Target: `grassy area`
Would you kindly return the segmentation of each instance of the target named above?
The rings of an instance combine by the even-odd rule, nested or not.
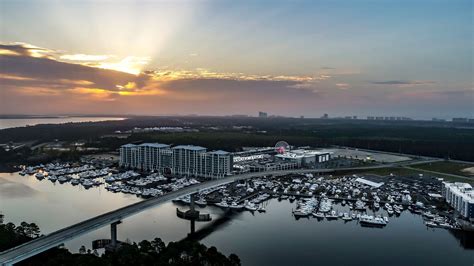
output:
[[[383,176],[387,176],[391,174],[395,175],[404,176],[416,176],[420,174],[428,175],[437,177],[442,178],[446,181],[453,182],[466,182],[474,185],[474,178],[470,179],[461,178],[455,177],[449,175],[437,174],[426,172],[421,169],[414,169],[402,168],[388,167],[390,168],[385,168],[366,170],[354,171],[349,174],[371,174]]]
[[[462,163],[446,161],[429,163],[424,164],[414,165],[411,167],[430,171],[440,172],[450,174],[466,176],[469,176],[469,174],[465,172],[462,171],[463,169],[471,167],[474,167],[474,164]]]

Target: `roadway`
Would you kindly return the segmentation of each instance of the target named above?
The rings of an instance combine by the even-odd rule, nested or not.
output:
[[[147,209],[162,204],[178,197],[198,192],[201,190],[210,188],[241,180],[270,175],[277,176],[290,174],[313,173],[327,173],[344,170],[366,170],[390,167],[396,167],[405,164],[410,164],[410,162],[403,162],[401,163],[395,163],[362,167],[343,168],[333,169],[297,169],[278,171],[255,172],[231,176],[221,179],[212,180],[184,188],[180,190],[169,193],[159,197],[147,199],[115,210],[103,214],[78,223],[48,234],[34,239],[28,242],[0,253],[0,265],[11,265],[21,261],[57,246],[69,240],[97,229],[116,222]]]

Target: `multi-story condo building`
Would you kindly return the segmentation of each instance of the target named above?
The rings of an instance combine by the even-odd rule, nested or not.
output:
[[[162,173],[169,173],[188,176],[197,176],[213,178],[219,178],[231,174],[233,166],[233,161],[232,154],[224,151],[217,151],[207,152],[207,149],[203,147],[190,145],[179,145],[171,148],[170,145],[154,143],[145,143],[140,145],[128,144],[121,146],[120,151],[120,166],[126,168],[131,168],[149,171],[156,171]]]
[[[468,220],[472,223],[474,222],[474,191],[471,185],[467,183],[455,182],[456,183],[443,182],[442,193],[445,198],[447,203],[448,203],[463,217]]]

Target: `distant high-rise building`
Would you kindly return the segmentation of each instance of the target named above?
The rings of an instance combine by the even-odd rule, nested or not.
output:
[[[258,117],[263,118],[267,118],[268,116],[267,112],[259,112]]]
[[[373,116],[369,116],[368,115],[367,120],[375,120],[375,117]]]
[[[452,122],[468,122],[468,118],[452,118]]]
[[[320,118],[324,119],[328,119],[329,117],[327,113],[326,113]]]

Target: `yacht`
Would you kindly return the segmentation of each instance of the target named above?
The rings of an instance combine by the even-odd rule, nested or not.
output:
[[[429,221],[428,221],[424,223],[427,227],[437,227],[438,225],[436,223]]]
[[[56,176],[52,175],[47,177],[49,178],[48,179],[53,182],[56,182],[57,178]]]
[[[228,208],[229,206],[226,201],[222,200],[224,201],[222,201],[214,204],[217,206],[223,208]]]
[[[78,185],[80,183],[79,179],[74,178],[71,180],[71,184],[74,185]]]
[[[39,172],[40,173],[36,173],[35,176],[38,180],[40,180],[44,179],[45,175],[43,173]]]
[[[114,176],[109,176],[104,179],[106,181],[104,182],[111,183],[115,181],[115,180]]]
[[[355,205],[354,209],[357,210],[362,210],[362,211],[366,209],[365,204],[363,201],[359,200],[357,200],[355,204]]]
[[[293,215],[296,217],[306,217],[310,215],[311,213],[308,209],[300,208],[298,209],[297,209],[293,211]]]
[[[351,221],[352,219],[352,217],[347,213],[343,213],[342,220],[347,221]]]
[[[85,188],[87,189],[95,185],[94,184],[91,180],[86,179],[82,184],[84,187]]]
[[[335,212],[337,211],[332,210],[334,211],[332,211],[328,214],[325,215],[326,219],[331,220],[339,219],[337,218],[339,217],[338,214]]]
[[[196,204],[201,207],[205,207],[207,205],[207,201],[203,198],[199,198],[199,199],[195,201]]]
[[[393,209],[396,214],[399,215],[401,214],[401,210],[397,207],[394,207]]]
[[[247,210],[252,211],[252,212],[257,210],[257,208],[254,203],[250,202],[249,202],[243,207]]]
[[[228,207],[232,209],[240,210],[244,208],[244,206],[239,204],[238,205],[235,201],[231,203]]]
[[[59,176],[57,179],[59,183],[63,184],[64,183],[68,181],[68,178],[65,176]]]
[[[317,218],[320,219],[326,218],[325,217],[324,213],[320,212],[314,213],[313,211],[312,215]]]
[[[383,218],[379,217],[375,217],[367,215],[361,215],[359,219],[360,224],[363,226],[383,227],[387,224]]]

